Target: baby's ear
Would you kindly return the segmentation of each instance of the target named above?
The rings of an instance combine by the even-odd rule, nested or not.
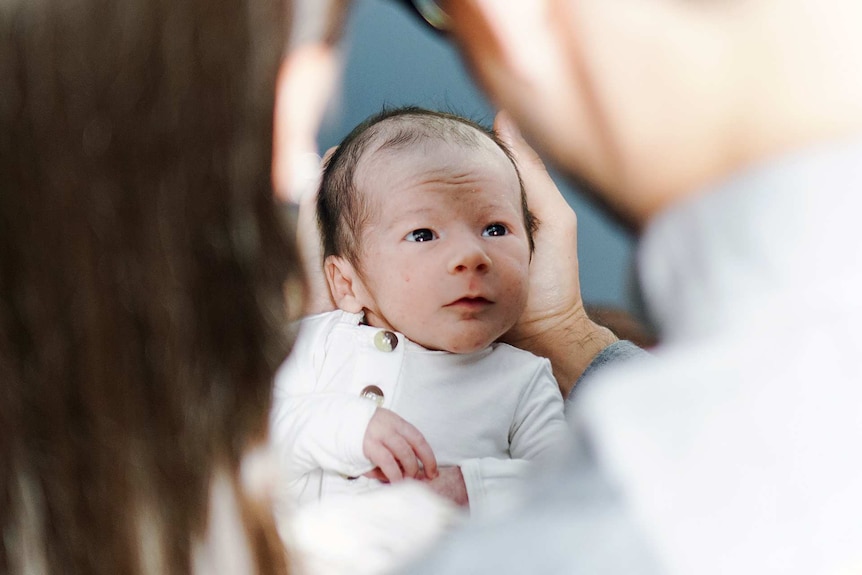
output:
[[[352,313],[360,313],[363,309],[362,299],[364,292],[364,287],[353,265],[343,257],[331,255],[324,260],[324,272],[334,301],[339,309]]]

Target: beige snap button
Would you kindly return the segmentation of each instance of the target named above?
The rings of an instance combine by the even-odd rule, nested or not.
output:
[[[374,401],[378,406],[378,407],[382,407],[384,400],[384,393],[378,386],[374,385],[367,386],[361,391],[360,396],[366,399]]]
[[[384,352],[391,352],[398,346],[398,340],[397,335],[390,331],[382,330],[376,333],[374,337],[374,344],[377,349]]]

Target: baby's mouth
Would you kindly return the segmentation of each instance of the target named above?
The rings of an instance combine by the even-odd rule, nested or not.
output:
[[[483,297],[479,296],[477,297],[463,297],[450,303],[447,307],[461,307],[480,308],[492,304],[493,302]]]

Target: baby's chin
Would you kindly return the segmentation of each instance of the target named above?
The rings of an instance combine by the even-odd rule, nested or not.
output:
[[[498,340],[503,334],[489,334],[478,337],[471,337],[467,336],[454,338],[446,340],[430,341],[412,340],[430,350],[435,351],[443,351],[456,354],[471,354],[482,350],[488,347]]]

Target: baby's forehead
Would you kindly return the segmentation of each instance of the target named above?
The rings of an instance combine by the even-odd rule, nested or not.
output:
[[[507,155],[492,137],[481,129],[454,119],[422,116],[416,117],[398,116],[386,119],[371,127],[372,132],[357,163],[357,173],[365,172],[363,176],[373,178],[398,167],[398,157],[404,154],[422,154],[442,147],[456,150],[459,155],[470,158],[496,158],[500,163],[502,169],[511,169],[516,178]]]

